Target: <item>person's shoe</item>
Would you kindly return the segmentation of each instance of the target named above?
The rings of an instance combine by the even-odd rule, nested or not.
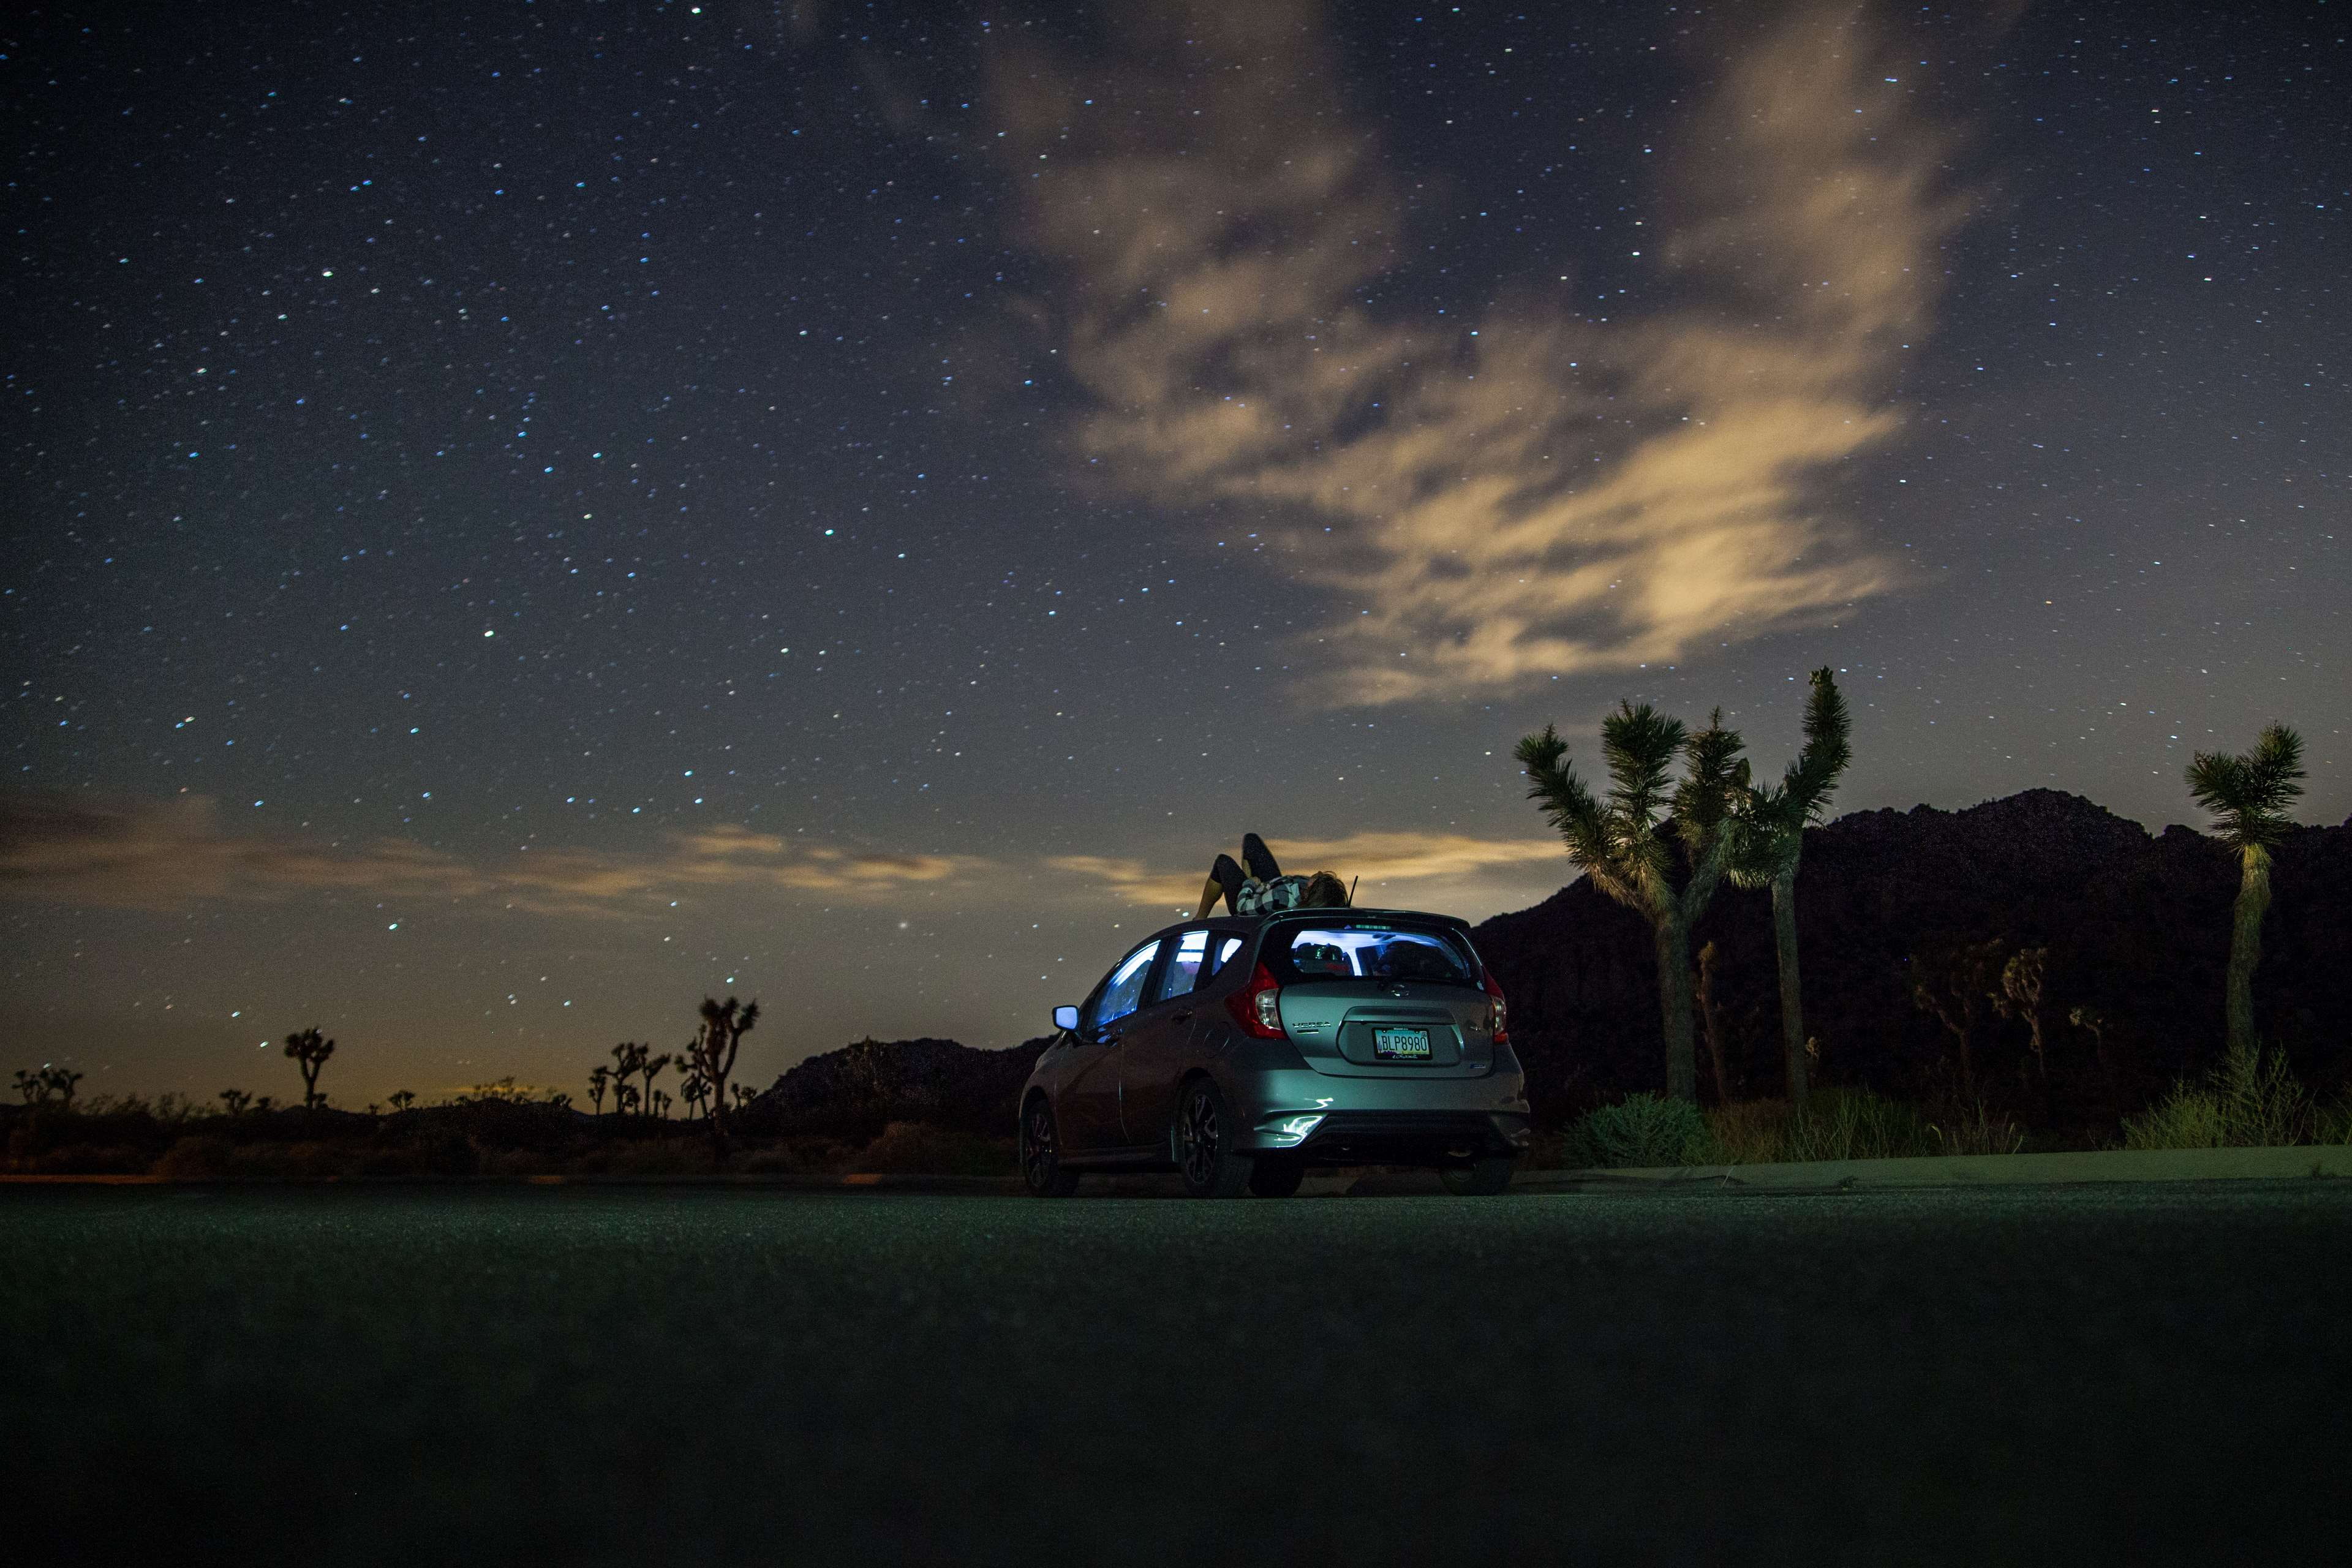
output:
[[[1244,836],[1243,842],[1243,858],[1250,876],[1263,881],[1272,882],[1282,875],[1277,863],[1260,837],[1252,832]]]

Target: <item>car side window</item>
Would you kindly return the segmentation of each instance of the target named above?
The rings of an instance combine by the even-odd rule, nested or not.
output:
[[[1220,972],[1244,944],[1242,937],[1225,936],[1216,940],[1214,947],[1202,966],[1196,984],[1204,986]]]
[[[1156,939],[1142,945],[1122,960],[1108,977],[1089,1025],[1097,1030],[1135,1011],[1140,1002],[1144,984],[1160,945]]]
[[[1151,1000],[1156,1003],[1186,994],[1194,988],[1204,964],[1211,933],[1203,928],[1180,932],[1176,946],[1153,991]]]

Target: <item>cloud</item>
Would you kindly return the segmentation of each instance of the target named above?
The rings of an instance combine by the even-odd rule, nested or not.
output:
[[[163,911],[215,900],[277,901],[315,894],[467,900],[547,914],[607,915],[663,907],[683,894],[730,888],[854,898],[963,880],[986,870],[988,862],[971,857],[844,849],[727,826],[667,836],[659,848],[639,853],[573,849],[529,850],[479,863],[401,839],[321,843],[231,829],[211,799],[191,796],[163,802],[113,802],[50,795],[0,796],[0,898]]]
[[[993,98],[1022,184],[1025,243],[1065,264],[1056,317],[1066,361],[1092,400],[1066,441],[1076,467],[1135,495],[1288,519],[1303,574],[1344,606],[1316,636],[1338,658],[1322,694],[1358,704],[1513,690],[1547,676],[1672,659],[1689,647],[1815,622],[1900,584],[1901,570],[1820,500],[1832,468],[1895,434],[1899,421],[1880,401],[1902,351],[1929,326],[1939,243],[1963,215],[1939,181],[1944,141],[1909,121],[1865,11],[1795,9],[1738,54],[1669,159],[1655,242],[1628,237],[1675,305],[1648,315],[1596,321],[1522,294],[1459,326],[1375,314],[1358,295],[1396,265],[1405,205],[1375,136],[1349,112],[1318,7],[1300,0],[1195,4],[1122,11],[1127,29],[1108,64],[1012,50],[994,61]]]
[[[1343,880],[1358,880],[1357,901],[1363,906],[1475,908],[1486,913],[1507,906],[1512,896],[1555,889],[1576,874],[1557,837],[1489,839],[1457,834],[1367,831],[1330,839],[1284,839],[1268,843],[1278,862],[1290,871],[1331,870]],[[1064,856],[1048,862],[1080,885],[1100,886],[1127,902],[1189,911],[1196,907],[1207,878],[1207,862],[1181,868],[1125,858]]]

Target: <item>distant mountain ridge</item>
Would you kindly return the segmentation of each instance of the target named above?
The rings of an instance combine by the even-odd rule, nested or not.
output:
[[[1807,833],[1797,891],[1806,1024],[1822,1047],[1817,1079],[1926,1100],[1952,1086],[1952,1038],[1911,1000],[1914,962],[1961,944],[2047,947],[2046,1079],[2031,1071],[2023,1024],[1985,1015],[1973,1046],[1979,1090],[2024,1122],[2083,1125],[2137,1110],[2181,1073],[2201,1069],[2219,1051],[2236,859],[2215,840],[2179,826],[2157,836],[2080,796],[2039,788],[1954,812],[1927,806],[1854,813]],[[1556,1122],[1630,1091],[1663,1089],[1664,1068],[1653,947],[1646,925],[1580,877],[1543,903],[1482,922],[1473,936],[1511,1000],[1513,1033],[1540,1120]],[[2284,1045],[2305,1086],[2333,1092],[2352,1070],[2352,825],[2297,828],[2278,850],[2254,1004],[2263,1036]],[[978,1050],[950,1040],[864,1041],[799,1063],[758,1099],[755,1119],[778,1130],[869,1134],[890,1121],[919,1121],[1009,1135],[1020,1087],[1046,1038],[1001,1051]],[[1777,1098],[1783,1090],[1769,894],[1726,886],[1696,927],[1691,951],[1716,942],[1715,1018],[1733,1099]],[[2065,1021],[2077,1005],[2104,1019],[2104,1038]],[[1711,1066],[1701,1046],[1701,1099],[1714,1099]]]

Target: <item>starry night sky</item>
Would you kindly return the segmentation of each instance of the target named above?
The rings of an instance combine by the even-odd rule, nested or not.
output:
[[[2281,717],[2307,737],[2307,822],[2347,814],[2352,327],[2352,9],[2341,4],[1909,7],[607,4],[487,5],[114,5],[20,15],[5,39],[8,507],[0,615],[10,656],[0,840],[6,1067],[68,1062],[96,1092],[299,1089],[276,1042],[314,1022],[341,1043],[321,1085],[341,1105],[502,1078],[572,1089],[615,1040],[682,1044],[705,994],[761,998],[747,1079],[866,1033],[1015,1044],[1195,889],[1208,858],[1255,827],[1297,868],[1364,877],[1360,900],[1484,915],[1538,900],[1573,874],[1523,795],[1511,742],[1555,720],[1588,764],[1600,712],[1625,695],[1697,719],[1720,703],[1769,775],[1792,750],[1804,670],[1833,664],[1856,709],[1856,758],[1835,808],[1965,805],[2046,784],[2155,825],[2194,818],[2180,769]]]

